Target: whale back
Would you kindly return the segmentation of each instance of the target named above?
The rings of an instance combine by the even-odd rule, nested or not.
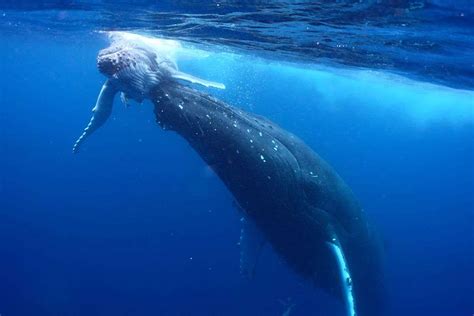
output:
[[[217,174],[233,195],[247,217],[252,219],[278,254],[300,275],[337,297],[343,297],[343,285],[337,259],[328,244],[335,239],[343,250],[351,273],[356,302],[357,316],[380,316],[384,294],[381,255],[377,235],[350,189],[333,169],[328,164],[297,137],[264,118],[238,109],[196,90],[169,82],[161,84],[153,96],[157,120],[164,129],[173,130],[183,136]]]

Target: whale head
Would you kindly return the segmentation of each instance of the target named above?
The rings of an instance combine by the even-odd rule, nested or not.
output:
[[[98,69],[103,75],[107,76],[116,89],[123,92],[127,97],[135,100],[141,102],[148,97],[151,89],[170,76],[170,72],[173,68],[173,64],[168,60],[161,58],[152,51],[137,47],[114,45],[100,51],[97,58],[97,65]]]
[[[132,99],[140,103],[146,99],[152,99],[160,85],[166,86],[170,82],[178,86],[184,82],[221,89],[226,88],[223,84],[201,79],[182,72],[177,69],[175,53],[182,48],[177,41],[152,38],[136,34],[124,32],[108,32],[109,37],[112,41],[111,46],[101,50],[97,58],[97,68],[107,79],[100,92],[93,110],[93,115],[84,130],[73,146],[73,152],[78,152],[79,148],[86,138],[103,125],[111,115],[114,99],[117,93],[121,93],[122,100],[127,106],[127,100]]]
[[[149,97],[152,90],[162,83],[168,81],[174,81],[187,82],[193,84],[220,89],[226,89],[224,84],[201,79],[178,70],[173,52],[180,47],[175,41],[154,39],[132,34],[120,33],[111,35],[113,40],[112,45],[100,51],[97,58],[97,66],[100,72],[105,75],[116,89],[124,93],[126,97],[133,99],[140,102]]]

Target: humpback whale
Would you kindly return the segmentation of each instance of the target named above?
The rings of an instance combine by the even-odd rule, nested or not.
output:
[[[191,85],[196,83],[210,87],[222,88],[224,86],[185,75],[177,74],[177,68],[169,61],[164,62],[145,47],[129,47],[125,50],[113,44],[112,48],[102,51],[98,58],[98,68],[108,78],[99,96],[94,114],[83,135],[87,136],[104,123],[110,112],[114,95],[120,91],[140,102],[144,97],[150,99],[153,104],[157,122],[165,130],[174,131],[183,137],[215,172],[234,197],[242,216],[241,255],[241,267],[244,274],[252,276],[260,250],[264,244],[269,244],[282,259],[298,274],[316,286],[341,299],[349,316],[383,316],[384,289],[382,255],[378,235],[351,190],[331,166],[299,138],[265,118],[232,106],[196,89]],[[76,142],[75,151],[83,140],[83,136]],[[183,79],[193,84],[183,84]]]

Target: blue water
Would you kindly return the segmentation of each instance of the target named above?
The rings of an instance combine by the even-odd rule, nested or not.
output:
[[[240,218],[229,192],[182,138],[157,127],[150,102],[125,108],[117,99],[112,119],[74,156],[71,147],[85,125],[104,79],[97,71],[95,61],[98,50],[109,45],[103,35],[90,30],[110,29],[110,25],[90,21],[67,28],[42,17],[50,16],[52,11],[35,11],[24,1],[27,11],[8,8],[0,37],[0,167],[0,315],[282,315],[288,306],[295,304],[290,315],[345,315],[341,303],[294,275],[269,247],[265,249],[252,282],[239,275],[239,250]],[[462,75],[438,69],[433,76],[418,72],[424,64],[433,65],[423,52],[413,53],[419,68],[397,67],[397,62],[387,68],[324,58],[303,58],[300,53],[278,54],[276,49],[262,53],[262,47],[241,49],[222,40],[212,46],[212,31],[200,36],[188,34],[194,44],[202,39],[208,54],[196,59],[178,60],[181,70],[227,85],[226,91],[208,91],[225,101],[267,117],[303,139],[335,168],[351,187],[384,238],[389,308],[386,315],[471,315],[474,311],[474,102],[472,69],[464,68],[474,42],[472,31],[467,28],[460,50],[467,54],[458,60],[446,57],[444,69],[464,69]],[[468,2],[459,8],[445,1],[444,9],[453,12],[472,12]],[[262,8],[254,5],[251,10],[263,13]],[[445,34],[441,24],[438,34]]]

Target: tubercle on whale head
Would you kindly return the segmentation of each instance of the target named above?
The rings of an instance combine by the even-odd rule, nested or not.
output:
[[[156,54],[150,51],[137,47],[122,45],[113,45],[100,51],[97,57],[97,67],[100,72],[108,78],[111,84],[115,86],[117,90],[124,93],[128,99],[132,99],[140,103],[148,97],[150,90],[160,83],[163,78],[167,76],[166,67],[159,66],[156,59]]]
[[[109,47],[100,51],[97,57],[97,67],[100,72],[106,76],[110,77],[116,74],[125,67],[130,64],[130,58],[124,49],[122,49],[119,47]]]
[[[139,63],[149,66],[154,62],[155,55],[138,48],[117,45],[113,45],[99,51],[97,58],[97,67],[101,73],[108,77],[117,76],[119,75],[120,71],[134,67]]]

